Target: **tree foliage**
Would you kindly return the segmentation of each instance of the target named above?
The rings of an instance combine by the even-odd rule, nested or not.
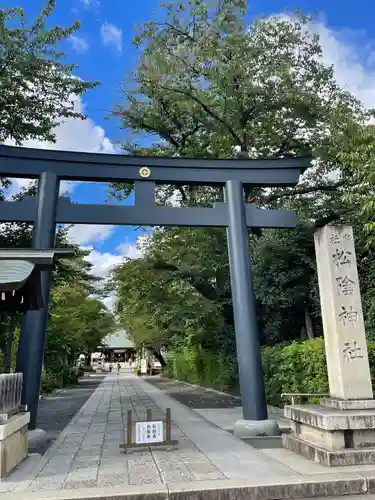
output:
[[[103,337],[112,332],[115,326],[114,318],[100,300],[91,298],[89,292],[83,285],[78,283],[73,284],[66,281],[53,287],[51,299],[51,311],[48,325],[45,358],[45,364],[50,369],[58,370],[69,361],[71,365],[81,354],[89,354],[97,349],[101,344]]]
[[[84,82],[73,74],[76,65],[64,63],[64,55],[59,49],[59,45],[71,36],[79,27],[78,21],[67,28],[50,25],[50,18],[55,6],[55,0],[46,0],[46,4],[34,21],[29,22],[23,8],[0,8],[0,142],[12,141],[18,145],[29,139],[51,142],[55,140],[55,127],[67,118],[82,119],[86,117],[76,108],[75,100],[88,90],[96,86],[98,82]],[[60,260],[53,273],[53,277],[45,359],[46,378],[49,388],[53,388],[53,384],[69,381],[63,376],[79,354],[95,350],[102,340],[115,326],[114,317],[99,299],[101,291],[100,280],[91,274],[91,265],[86,259],[89,253],[68,242],[68,228],[57,227],[56,246],[73,248],[76,252],[73,258]],[[19,333],[20,316],[16,314],[2,314],[0,320],[0,349],[5,353],[4,370],[9,371],[11,357],[15,358]],[[31,246],[32,226],[24,223],[2,223],[0,235],[0,246],[4,248],[21,248]],[[37,192],[36,182],[32,184],[13,197],[13,201],[20,201],[25,196],[35,196]],[[11,186],[9,179],[1,179],[1,189]],[[0,189],[0,199],[4,200],[4,192]]]
[[[336,83],[333,68],[324,63],[319,38],[310,28],[310,18],[298,13],[292,16],[272,16],[248,21],[245,1],[206,2],[202,0],[183,0],[163,3],[164,16],[139,26],[134,42],[140,53],[138,64],[121,85],[123,99],[114,106],[113,114],[120,119],[122,129],[133,138],[123,144],[124,150],[133,154],[211,158],[312,156],[312,164],[296,188],[270,189],[246,187],[246,200],[264,208],[295,209],[299,217],[297,230],[284,232],[279,230],[252,231],[249,237],[259,318],[262,329],[262,342],[266,344],[314,336],[322,334],[312,234],[315,227],[332,222],[355,225],[359,265],[369,334],[375,332],[374,307],[369,277],[375,264],[363,226],[370,228],[373,220],[373,178],[373,129],[367,124],[373,112],[366,110],[356,98]],[[142,257],[132,262],[126,261],[114,272],[112,283],[117,292],[117,312],[124,327],[131,329],[136,342],[163,344],[170,348],[194,345],[193,353],[201,347],[230,356],[234,354],[233,315],[225,231],[220,229],[165,229],[153,231],[142,250]],[[158,186],[157,199],[160,204],[178,201],[179,206],[210,206],[223,197],[219,189],[180,186]],[[129,196],[132,186],[113,185],[114,194],[124,197]],[[147,135],[149,144],[141,140]]]
[[[47,24],[55,6],[55,0],[46,0],[46,4],[34,21],[29,23],[23,8],[0,8],[0,142],[12,139],[19,145],[27,139],[36,139],[44,141],[55,141],[54,127],[67,118],[85,118],[75,107],[74,96],[79,96],[88,90],[96,86],[98,82],[85,82],[73,75],[75,65],[63,62],[64,54],[58,49],[58,45],[74,33],[79,27],[78,21],[67,28],[56,26],[49,27]]]

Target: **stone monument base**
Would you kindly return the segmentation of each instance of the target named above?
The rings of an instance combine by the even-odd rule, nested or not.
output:
[[[375,464],[375,401],[369,400],[341,401],[329,398],[322,400],[321,405],[300,405],[286,406],[284,410],[285,417],[291,420],[291,433],[283,436],[283,446],[292,451],[316,462],[330,467],[348,465],[354,465]]]
[[[13,416],[3,424],[0,424],[0,478],[2,478],[8,474],[21,462],[28,456],[28,440],[27,435],[28,425],[30,418],[30,414],[26,412],[24,413],[19,413]]]

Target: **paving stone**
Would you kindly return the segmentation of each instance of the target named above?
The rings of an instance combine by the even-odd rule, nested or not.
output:
[[[129,478],[129,484],[131,485],[152,484],[162,484],[162,482],[159,476],[141,475],[134,475]]]
[[[184,482],[195,481],[196,477],[186,468],[185,469],[177,470],[176,469],[164,470],[161,471],[161,475],[164,482],[172,483],[179,482]]]
[[[72,465],[71,470],[90,469],[94,467],[99,467],[100,461],[99,459],[93,459],[95,460],[85,461],[76,461],[72,463]]]
[[[44,478],[55,477],[61,475],[67,475],[71,469],[71,464],[63,466],[57,467],[59,466],[47,464],[47,466],[43,468],[39,474],[38,473],[37,478]]]
[[[66,489],[76,489],[89,488],[93,488],[97,486],[97,482],[96,479],[86,479],[82,478],[84,479],[76,479],[78,480],[72,479],[68,480],[64,483],[63,488]]]
[[[154,419],[164,418],[165,396],[137,377],[117,377],[109,376],[98,388],[81,410],[73,419],[56,442],[50,456],[46,456],[45,466],[22,487],[34,492],[52,489],[70,489],[132,485],[186,482],[212,480],[225,480],[226,476],[221,469],[229,469],[233,477],[246,477],[253,474],[263,475],[265,458],[260,460],[261,454],[253,453],[248,445],[243,446],[232,436],[211,426],[205,421],[191,412],[187,414],[182,406],[171,410],[180,427],[172,423],[172,437],[179,440],[178,448],[170,451],[152,449],[145,451],[126,454],[118,447],[125,439],[124,431],[127,419],[127,410],[131,409],[133,413],[133,421],[139,418],[146,419],[147,409],[151,409]],[[199,450],[191,438],[191,434],[199,445]],[[161,403],[160,409],[155,402]]]
[[[103,474],[99,473],[98,475],[97,484],[98,487],[105,487],[118,486],[129,483],[129,478],[127,474],[126,473],[120,474]]]
[[[15,482],[9,482],[1,481],[0,486],[0,494],[13,492],[19,483]]]
[[[53,490],[57,490],[61,489],[67,476],[55,476],[50,478],[38,478],[33,481],[28,488],[28,491],[40,491]]]

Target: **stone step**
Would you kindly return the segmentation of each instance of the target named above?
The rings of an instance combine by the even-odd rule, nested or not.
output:
[[[353,473],[326,474],[286,476],[275,478],[270,477],[266,480],[254,479],[203,481],[191,483],[147,484],[143,485],[67,490],[11,493],[1,495],[1,500],[134,500],[191,500],[192,498],[202,500],[226,500],[230,498],[237,499],[262,500],[269,499],[276,500],[308,498],[325,499],[345,496],[345,500],[358,500],[375,498],[375,485],[374,478]]]

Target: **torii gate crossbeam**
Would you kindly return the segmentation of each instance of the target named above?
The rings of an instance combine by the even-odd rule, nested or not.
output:
[[[248,246],[248,228],[262,227],[285,228],[295,227],[296,217],[293,211],[263,210],[244,202],[244,187],[251,186],[271,187],[296,185],[302,172],[310,166],[310,158],[264,159],[255,160],[245,159],[226,160],[149,157],[68,152],[0,146],[0,176],[5,177],[39,178],[38,197],[25,197],[21,202],[0,201],[0,222],[28,222],[34,224],[32,247],[37,248],[50,248],[54,246],[56,223],[204,227],[227,227],[232,293],[235,323],[237,353],[244,422],[257,434],[273,433],[275,429],[267,419],[267,411],[264,388],[251,268]],[[27,311],[22,324],[16,369],[24,374],[23,404],[27,404],[31,414],[30,429],[35,430],[45,343],[47,311]],[[69,199],[58,197],[60,180],[112,182],[135,182],[135,206],[115,206],[71,203]],[[225,190],[225,202],[216,204],[213,208],[189,207],[168,207],[155,205],[155,188],[157,184],[222,186]],[[44,301],[48,304],[51,276],[51,272],[44,272],[43,281]]]

